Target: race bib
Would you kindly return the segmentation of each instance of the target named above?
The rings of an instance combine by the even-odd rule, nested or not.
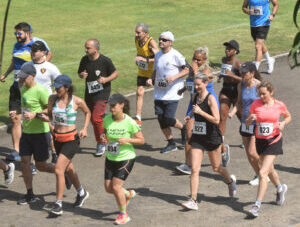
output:
[[[190,81],[186,82],[186,87],[188,91],[192,94],[194,93],[194,82]]]
[[[100,91],[103,90],[103,85],[99,83],[97,82],[99,81],[90,81],[92,82],[87,82],[88,91],[91,95],[91,93],[95,93]]]
[[[223,64],[221,66],[220,73],[221,75],[225,75],[226,77],[227,73],[226,75],[226,70],[232,71],[230,70],[232,70],[232,65],[227,64]]]
[[[112,142],[108,144],[107,144],[106,148],[107,152],[108,152],[113,155],[115,155],[119,154],[119,143],[117,142]]]
[[[199,122],[195,121],[194,123],[193,132],[195,134],[202,135],[206,135],[206,122]]]
[[[63,125],[67,124],[67,115],[64,113],[54,113],[53,120],[54,124]]]
[[[260,123],[258,126],[258,135],[264,136],[268,136],[272,134],[273,130],[273,123]]]
[[[250,134],[253,134],[254,130],[254,125],[246,126],[246,124],[244,123],[242,123],[241,130],[242,132]]]
[[[137,64],[140,69],[145,70],[147,71],[148,69],[148,63],[143,61],[137,61]]]
[[[251,15],[260,16],[258,15],[263,15],[263,11],[262,6],[255,6],[251,7],[251,13],[252,11]]]
[[[157,86],[160,88],[166,88],[168,86],[168,82],[164,79],[161,79],[157,81]]]

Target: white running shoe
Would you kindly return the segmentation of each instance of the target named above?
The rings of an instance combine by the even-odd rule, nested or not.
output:
[[[249,180],[249,184],[253,186],[255,186],[259,185],[259,176],[256,175],[250,182]]]
[[[177,166],[176,165],[176,170],[178,170],[178,171],[188,175],[191,175],[191,167],[190,167],[186,164],[185,163]]]
[[[193,210],[198,210],[198,205],[197,201],[196,201],[191,198],[189,198],[186,202],[182,203],[181,206],[186,209]]]
[[[267,73],[270,74],[272,73],[274,69],[275,59],[276,58],[270,57],[270,59],[267,63],[268,68],[267,69]]]
[[[230,197],[234,197],[236,195],[237,191],[236,181],[236,177],[234,175],[230,175],[230,176],[232,180],[232,182],[228,184],[229,195]]]
[[[222,154],[222,163],[223,167],[225,167],[229,164],[230,160],[230,146],[228,144],[224,144],[225,150]]]
[[[8,166],[9,166],[9,170],[4,172],[5,178],[5,184],[7,184],[7,185],[12,183],[14,179],[14,173],[15,167],[14,163],[9,163]]]
[[[260,207],[257,205],[255,204],[251,207],[253,208],[249,211],[249,215],[250,215],[255,218],[259,216]]]
[[[282,184],[282,190],[281,192],[277,192],[276,199],[276,204],[278,205],[282,205],[284,203],[285,199],[285,193],[287,192],[288,188],[286,184]]]
[[[94,155],[98,157],[101,157],[105,152],[105,148],[106,150],[105,145],[101,144],[97,144],[96,150],[97,149]]]

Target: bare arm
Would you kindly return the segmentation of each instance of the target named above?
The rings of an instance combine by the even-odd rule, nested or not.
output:
[[[248,0],[244,0],[243,4],[242,9],[245,14],[251,15],[251,12],[249,8],[248,7],[249,5]]]
[[[141,131],[139,131],[133,135],[133,138],[121,138],[117,141],[122,145],[126,143],[129,143],[135,145],[143,145],[145,142],[144,137]]]
[[[269,19],[271,22],[274,18],[278,10],[279,4],[278,5],[278,0],[271,0],[271,2],[273,6],[272,12],[269,17]]]
[[[117,78],[118,77],[118,73],[116,69],[110,76],[106,77],[100,77],[98,80],[99,83],[104,84],[109,82]]]
[[[193,112],[200,115],[205,118],[210,122],[214,124],[219,124],[220,120],[220,116],[218,106],[216,100],[213,95],[210,95],[208,99],[208,104],[210,107],[212,114],[212,115],[209,114],[205,112],[197,105],[193,105]]]
[[[6,77],[14,70],[14,64],[13,60],[12,60],[10,65],[7,70],[2,76],[1,74],[1,79],[0,77],[1,82],[5,82]]]
[[[88,126],[90,122],[91,117],[91,113],[84,100],[76,96],[74,96],[75,98],[75,103],[77,104],[78,108],[79,108],[84,112],[85,116],[84,126],[83,127],[81,131],[80,129],[79,135],[81,139],[86,137],[87,136],[87,132]]]
[[[189,73],[189,69],[186,65],[183,70],[181,70],[178,74],[170,76],[167,76],[166,78],[167,82],[172,82],[187,75]]]

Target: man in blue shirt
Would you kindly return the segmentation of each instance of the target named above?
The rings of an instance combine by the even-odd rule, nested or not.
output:
[[[267,48],[264,41],[266,40],[267,36],[270,26],[271,22],[274,18],[278,9],[278,0],[244,0],[243,4],[242,9],[244,13],[250,15],[250,19],[251,35],[255,43],[256,53],[255,64],[258,70],[263,54],[266,59],[268,67],[267,73],[272,73],[274,68],[275,59],[269,55]],[[270,1],[273,6],[272,13],[270,13]]]

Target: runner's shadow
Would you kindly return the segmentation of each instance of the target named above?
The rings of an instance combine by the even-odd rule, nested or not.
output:
[[[9,147],[4,147],[0,146],[0,155],[2,156],[6,156],[10,154],[12,150],[13,149],[7,148]]]
[[[274,166],[276,170],[284,171],[287,172],[295,174],[300,174],[300,168],[292,167],[282,166],[284,165],[279,164],[275,164]]]
[[[173,171],[176,166],[180,164],[181,163],[177,162],[166,160],[157,159],[152,157],[143,155],[140,155],[136,157],[136,162],[138,162],[144,165],[154,167],[154,166],[158,166],[169,170]]]
[[[143,118],[142,121],[146,121],[157,120],[157,117],[151,117],[147,118]]]

